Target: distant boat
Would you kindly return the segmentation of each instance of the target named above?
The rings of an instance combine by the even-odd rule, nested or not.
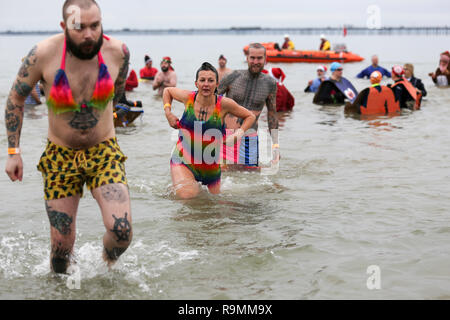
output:
[[[302,50],[281,50],[275,49],[275,43],[272,42],[268,43],[262,43],[267,51],[267,62],[294,63],[325,63],[338,62],[342,63],[359,62],[365,59],[351,52],[346,51],[345,46],[338,51],[320,51],[308,50],[310,51]],[[244,48],[244,52],[247,56],[249,45]]]

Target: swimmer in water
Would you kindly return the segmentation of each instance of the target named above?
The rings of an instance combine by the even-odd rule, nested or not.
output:
[[[273,147],[273,164],[277,164],[280,158],[278,136],[278,121],[276,107],[277,84],[273,78],[263,72],[266,61],[266,50],[264,46],[258,43],[254,43],[249,46],[249,51],[247,57],[248,69],[244,70],[236,70],[224,77],[219,85],[219,94],[224,94],[253,113],[256,117],[256,121],[250,130],[246,130],[245,137],[233,148],[227,147],[223,154],[228,168],[240,170],[255,169],[259,168],[258,129],[258,120],[265,105],[267,109],[268,126],[272,137]],[[231,134],[234,130],[241,128],[243,119],[229,114],[225,119],[227,134]]]
[[[219,69],[217,70],[219,74],[219,84],[222,79],[222,78],[231,72],[233,70],[226,67],[227,63],[227,59],[222,55],[221,54],[218,61],[219,65]]]
[[[158,96],[162,96],[165,88],[170,87],[176,87],[177,83],[177,76],[172,66],[172,61],[170,57],[164,57],[161,63],[161,71],[156,76],[153,83],[153,90],[158,90]]]
[[[237,104],[234,100],[217,95],[218,77],[218,71],[210,64],[205,61],[197,72],[195,84],[199,91],[193,92],[171,87],[165,89],[163,95],[164,111],[170,126],[175,129],[179,129],[179,139],[170,161],[171,173],[173,184],[177,197],[184,199],[196,198],[200,191],[198,183],[206,185],[212,194],[220,194],[221,164],[221,154],[223,147],[224,119],[227,114],[231,114],[243,120],[242,125],[234,134],[227,137],[226,144],[233,144],[243,136],[245,131],[249,129],[255,121],[255,116],[245,108]],[[171,106],[174,99],[185,104],[185,110],[180,121],[171,111]]]
[[[20,136],[22,126],[25,100],[39,80],[43,84],[47,102],[49,123],[47,147],[41,157],[38,167],[43,176],[45,206],[50,224],[51,249],[50,254],[50,267],[56,273],[66,273],[73,259],[73,251],[76,235],[76,220],[79,203],[83,195],[83,187],[85,183],[100,207],[105,228],[103,239],[103,257],[109,266],[115,263],[130,245],[133,236],[130,198],[124,163],[126,159],[117,142],[113,120],[113,107],[124,93],[130,55],[127,46],[120,41],[103,35],[101,11],[95,0],[66,0],[63,5],[62,33],[46,39],[34,46],[24,61],[9,95],[5,115],[9,154],[6,164],[6,172],[12,181],[23,180],[23,166],[20,147]],[[73,6],[77,6],[81,13],[80,24],[73,26],[70,17]]]

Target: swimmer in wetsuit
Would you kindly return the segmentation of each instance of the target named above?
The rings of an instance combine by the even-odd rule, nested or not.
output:
[[[247,58],[248,70],[237,70],[224,77],[219,86],[219,94],[224,94],[249,110],[255,115],[256,120],[252,128],[246,132],[244,137],[241,142],[231,149],[227,147],[223,154],[228,168],[237,169],[250,169],[259,167],[258,133],[258,120],[266,104],[268,112],[268,125],[272,138],[274,154],[274,163],[279,162],[278,125],[278,120],[276,112],[276,105],[277,85],[275,80],[270,76],[263,73],[266,60],[266,50],[263,45],[257,43],[249,45],[249,50]],[[227,135],[241,127],[242,121],[239,117],[228,115],[225,119],[225,123],[227,131]]]
[[[193,92],[172,87],[164,89],[163,98],[165,114],[170,126],[175,129],[179,129],[179,139],[171,158],[171,173],[173,184],[177,197],[184,199],[195,198],[199,192],[198,182],[206,185],[211,193],[216,194],[220,192],[221,165],[221,152],[223,147],[224,125],[223,119],[228,113],[243,119],[242,127],[233,134],[227,137],[226,144],[232,144],[244,135],[244,131],[249,129],[255,121],[254,115],[231,99],[216,95],[218,80],[218,72],[210,63],[203,63],[201,67],[197,72],[195,84],[199,92]],[[171,111],[171,106],[174,99],[181,102],[185,105],[185,110],[180,121]]]

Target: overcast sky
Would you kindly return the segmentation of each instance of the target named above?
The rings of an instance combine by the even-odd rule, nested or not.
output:
[[[141,29],[198,28],[226,28],[236,26],[289,27],[314,27],[331,26],[336,27],[344,25],[366,26],[371,15],[368,11],[369,6],[376,5],[379,9],[381,26],[421,26],[425,25],[440,26],[450,25],[450,0],[374,0],[370,1],[362,0],[331,0],[311,1],[289,0],[218,0],[165,0],[161,1],[145,0],[97,0],[102,10],[104,29],[136,28]],[[17,31],[36,30],[58,30],[61,17],[61,8],[64,0],[0,0],[0,31],[11,30]]]

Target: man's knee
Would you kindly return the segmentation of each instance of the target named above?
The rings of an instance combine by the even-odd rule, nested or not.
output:
[[[117,216],[113,214],[114,221],[109,225],[107,231],[111,238],[116,242],[118,247],[127,247],[131,243],[132,235],[131,217],[126,211],[125,214],[122,216],[117,217]]]

